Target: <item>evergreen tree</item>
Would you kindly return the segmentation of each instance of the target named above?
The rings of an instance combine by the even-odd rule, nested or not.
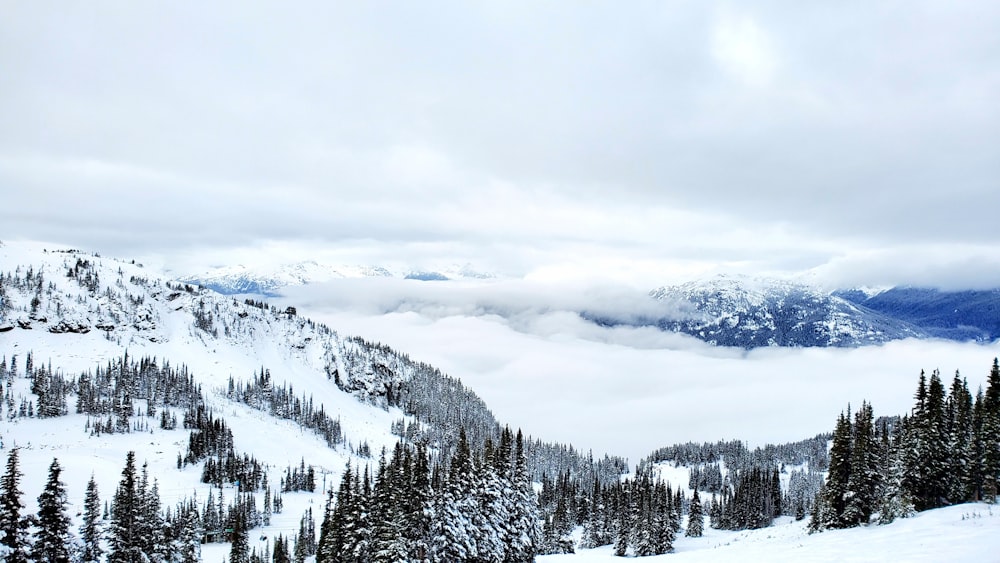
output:
[[[947,422],[949,455],[948,484],[948,501],[953,504],[976,500],[976,447],[974,437],[973,410],[973,400],[966,383],[956,371],[947,401]]]
[[[476,520],[478,507],[474,496],[475,484],[474,463],[464,428],[462,428],[452,461],[444,494],[440,496],[435,512],[436,520],[434,527],[434,551],[441,560],[458,562],[475,561],[479,554],[469,524]]]
[[[175,555],[173,560],[182,563],[195,563],[201,560],[201,547],[202,529],[199,523],[200,518],[196,507],[193,503],[178,513],[178,535],[172,550]]]
[[[37,526],[32,554],[34,559],[39,562],[44,561],[50,563],[70,563],[70,545],[71,537],[69,532],[70,520],[66,512],[67,500],[65,486],[60,479],[61,469],[57,459],[53,459],[49,469],[49,474],[44,490],[38,498],[39,511],[37,517]]]
[[[287,541],[288,540],[284,538],[279,534],[275,541],[275,543],[272,558],[273,563],[291,563]],[[321,563],[325,561],[335,561],[332,559],[322,559],[318,557],[316,562]],[[345,555],[345,561],[347,560]]]
[[[920,391],[918,387],[918,403],[914,410],[912,419],[913,429],[913,453],[909,460],[907,490],[911,495],[918,510],[940,507],[947,503],[948,487],[949,452],[947,431],[945,423],[945,390],[936,369],[932,374],[926,386],[922,402],[920,398]]]
[[[229,557],[229,563],[249,563],[250,553],[248,533],[245,513],[240,503],[239,496],[237,496],[236,504],[233,508],[230,523],[232,531],[231,536],[231,545]]]
[[[850,472],[847,485],[848,498],[841,521],[842,525],[850,527],[868,523],[877,506],[880,475],[880,467],[874,425],[873,409],[867,402],[863,402],[860,409],[856,412],[853,430],[853,442],[851,446]]]
[[[80,528],[80,536],[82,543],[82,550],[81,557],[82,563],[98,563],[103,552],[101,545],[102,535],[100,527],[100,501],[96,482],[92,474],[87,486],[84,503],[83,521]]]
[[[142,552],[141,543],[138,533],[142,513],[141,498],[138,492],[135,464],[135,451],[128,451],[126,459],[126,464],[122,474],[122,478],[117,489],[112,502],[109,541],[110,546],[108,563],[145,563],[145,558]]]
[[[686,536],[691,537],[701,537],[703,533],[703,517],[702,508],[697,489],[695,488],[689,509],[688,524],[686,532]]]
[[[902,437],[908,424],[907,420],[903,418],[895,435],[891,435],[887,428],[883,428],[881,435],[881,455],[883,464],[878,495],[879,499],[879,524],[887,524],[892,522],[896,519],[908,517],[914,511],[912,501],[903,486],[905,471],[905,456],[907,449],[902,445],[903,441]]]
[[[537,509],[538,504],[529,473],[524,441],[522,433],[519,429],[515,437],[513,479],[514,501],[510,527],[511,539],[508,548],[507,563],[523,563],[533,561],[536,554],[540,536],[539,521]]]
[[[852,447],[852,428],[850,418],[850,407],[846,414],[840,413],[834,433],[830,453],[830,461],[823,501],[825,510],[822,515],[824,519],[819,525],[823,527],[839,528],[845,526],[844,514],[849,496],[849,486],[851,471]]]
[[[23,473],[19,470],[18,449],[14,447],[8,455],[6,470],[0,481],[0,555],[4,555],[6,563],[26,563],[29,559],[30,545],[28,535],[31,522],[27,516],[22,514],[23,505],[20,500],[19,480]],[[12,366],[15,365],[12,359]]]
[[[986,438],[983,443],[983,495],[986,500],[995,501],[1000,491],[1000,439],[996,438],[1000,435],[1000,364],[995,357],[987,382],[987,387],[982,403],[982,433]]]

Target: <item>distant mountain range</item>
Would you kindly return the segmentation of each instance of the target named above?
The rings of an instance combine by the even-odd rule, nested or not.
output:
[[[962,341],[990,342],[1000,337],[1000,290],[949,292],[933,289],[899,287],[878,290],[852,289],[828,292],[800,282],[739,276],[720,276],[712,279],[659,288],[649,292],[652,299],[673,304],[680,313],[669,318],[619,319],[606,315],[583,315],[591,320],[603,325],[655,326],[663,330],[685,333],[715,345],[739,347],[749,349],[768,346],[804,347],[855,347],[908,338],[941,338]]]
[[[905,287],[879,288],[852,288],[829,291],[801,281],[724,275],[651,290],[650,298],[670,306],[673,314],[625,315],[606,312],[578,311],[583,318],[604,326],[654,326],[662,330],[688,334],[714,345],[751,349],[761,347],[858,347],[909,338],[939,338],[960,341],[990,342],[1000,338],[1000,289],[972,291],[943,291],[938,289]],[[306,261],[265,269],[240,266],[222,268],[178,280],[228,295],[251,294],[274,297],[287,287],[350,278],[392,278],[425,281],[494,279],[494,274],[480,272],[468,265],[432,270],[391,269],[379,266],[345,266]]]
[[[241,265],[217,268],[201,274],[180,277],[179,281],[204,287],[225,295],[252,294],[273,297],[278,296],[283,288],[350,278],[392,278],[428,281],[483,279],[496,278],[495,274],[478,271],[471,264],[453,266],[439,270],[410,270],[371,265],[341,265],[325,264],[314,261],[303,261],[270,268],[252,268]]]

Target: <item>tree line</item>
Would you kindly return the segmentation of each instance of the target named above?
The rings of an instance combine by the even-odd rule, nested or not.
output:
[[[928,376],[921,371],[911,412],[899,418],[874,420],[872,406],[866,402],[852,415],[850,407],[838,417],[830,451],[830,467],[823,489],[818,493],[812,514],[811,529],[844,528],[867,524],[877,515],[877,522],[886,523],[914,512],[972,501],[996,501],[1000,484],[1000,366],[995,358],[984,391],[981,387],[973,398],[965,379],[956,372],[947,390],[937,369]]]

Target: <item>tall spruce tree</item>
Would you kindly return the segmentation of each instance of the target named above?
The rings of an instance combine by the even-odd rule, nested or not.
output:
[[[8,455],[5,473],[0,480],[0,555],[4,556],[5,563],[27,563],[30,554],[29,531],[31,520],[21,511],[25,508],[20,499],[22,493],[19,489],[19,481],[23,474],[19,468],[19,448],[13,448]]]
[[[135,463],[135,451],[128,451],[126,458],[126,464],[122,474],[122,478],[112,500],[111,519],[109,534],[109,563],[145,563],[145,558],[142,552],[141,540],[138,536],[141,516],[141,497],[138,490]]]
[[[975,463],[976,451],[974,438],[973,403],[967,384],[956,370],[947,401],[947,422],[949,457],[948,482],[948,499],[951,504],[955,504],[975,500]]]
[[[841,412],[834,431],[830,453],[830,461],[826,484],[824,488],[822,520],[820,526],[830,528],[840,528],[845,526],[844,513],[846,509],[850,491],[849,487],[851,473],[852,443],[852,427],[850,419],[850,407],[846,415]]]
[[[701,537],[703,534],[703,512],[697,488],[695,489],[692,498],[689,509],[688,524],[685,535],[689,537]]]
[[[855,422],[853,428],[853,440],[851,448],[850,472],[847,488],[849,497],[841,521],[844,526],[855,526],[868,523],[877,506],[880,476],[880,468],[878,448],[875,435],[873,410],[870,404],[864,401],[855,415]]]
[[[911,460],[909,490],[918,511],[942,506],[947,503],[948,487],[949,452],[947,430],[945,422],[945,392],[939,373],[936,369],[928,380],[923,402],[919,401],[919,388],[918,392],[918,403],[912,416],[914,446]]]
[[[986,389],[982,404],[982,417],[983,435],[986,437],[983,444],[983,482],[984,496],[986,500],[995,501],[1000,491],[1000,439],[996,438],[1000,435],[1000,365],[997,358],[995,358],[988,377]]]
[[[38,498],[39,510],[37,516],[37,526],[32,554],[35,561],[51,563],[69,563],[71,538],[69,530],[70,520],[66,510],[68,502],[64,483],[60,480],[61,468],[57,459],[53,459],[49,469],[48,477],[44,490]]]
[[[103,550],[101,546],[102,534],[100,523],[101,513],[100,515],[101,505],[96,482],[93,473],[87,485],[84,503],[83,520],[79,531],[82,544],[81,563],[96,563],[100,560]]]

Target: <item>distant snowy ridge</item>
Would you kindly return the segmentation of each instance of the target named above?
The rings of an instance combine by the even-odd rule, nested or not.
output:
[[[929,334],[913,324],[870,310],[844,299],[800,282],[739,276],[720,276],[713,279],[659,288],[649,293],[653,299],[683,303],[697,311],[698,316],[689,320],[662,322],[661,328],[682,332],[714,344],[750,348],[765,346],[791,346],[796,347],[829,346],[849,347],[880,343],[909,337],[924,338]]]
[[[178,281],[198,285],[226,295],[251,294],[266,296],[277,296],[283,288],[302,285],[327,282],[339,279],[368,278],[396,278],[426,281],[463,280],[485,280],[497,278],[496,274],[480,271],[470,264],[454,265],[437,269],[411,269],[370,265],[338,265],[322,263],[315,261],[303,261],[272,267],[250,267],[242,265],[220,267],[200,274],[181,276]]]
[[[830,292],[799,281],[722,275],[711,279],[658,288],[650,292],[651,298],[675,304],[680,310],[692,311],[691,317],[683,319],[658,319],[653,322],[662,329],[686,333],[713,344],[746,348],[769,346],[812,347],[855,347],[908,338],[945,338],[962,341],[990,342],[1000,337],[1000,291],[948,292],[930,289],[864,287]]]

